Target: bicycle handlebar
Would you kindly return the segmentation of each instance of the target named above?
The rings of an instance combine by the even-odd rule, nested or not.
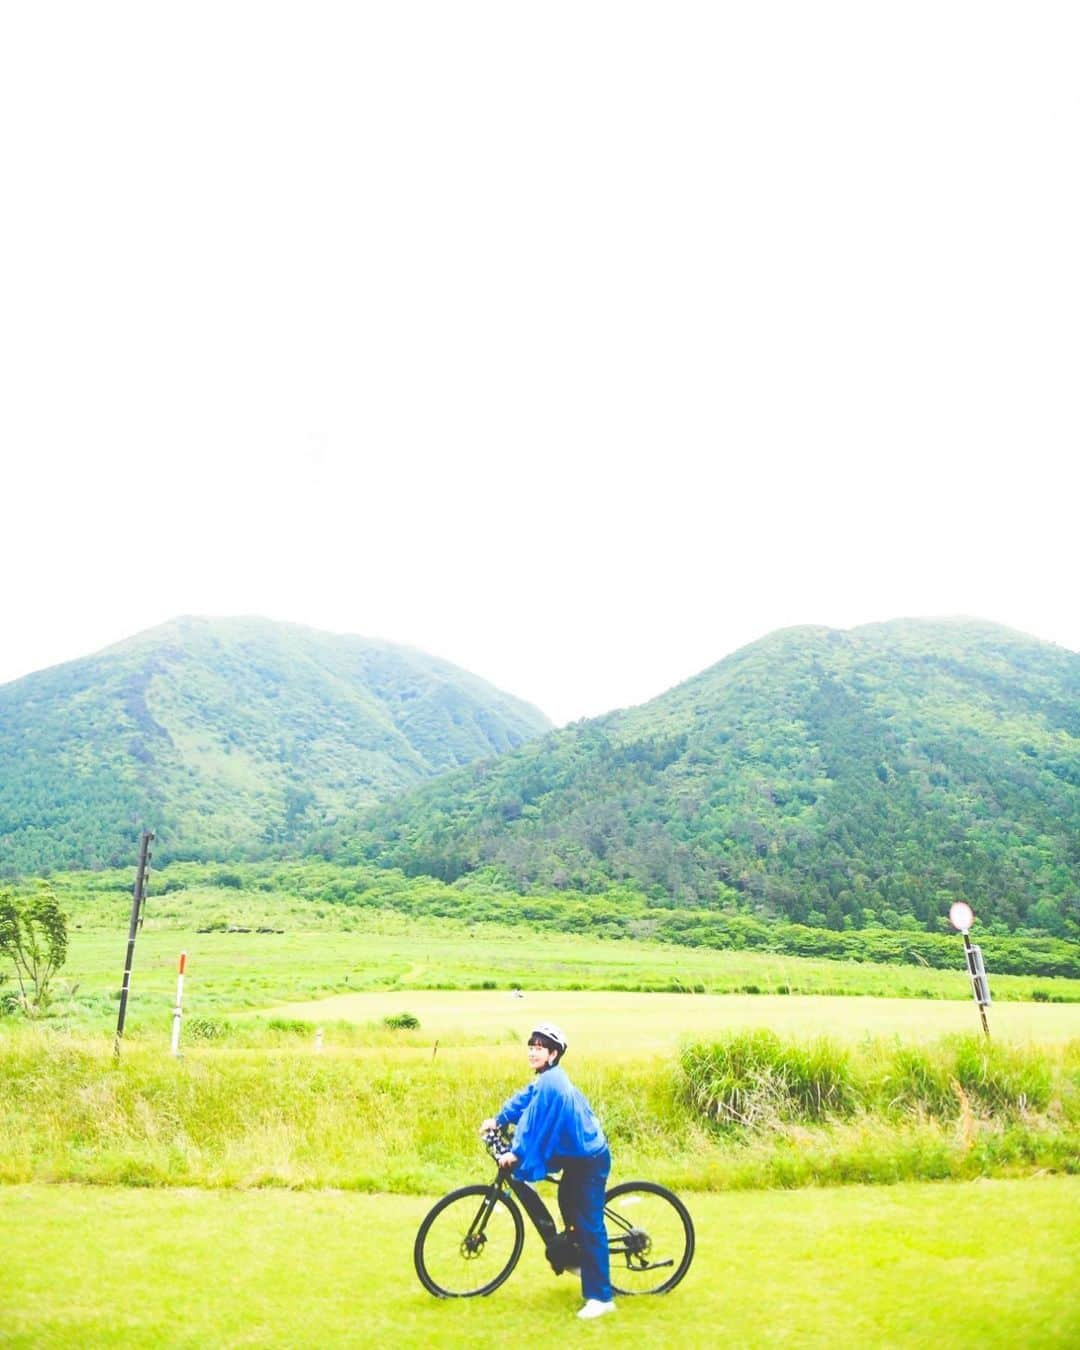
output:
[[[511,1150],[511,1140],[506,1128],[497,1127],[492,1130],[485,1131],[482,1137],[486,1149],[492,1158],[497,1161],[500,1155]]]

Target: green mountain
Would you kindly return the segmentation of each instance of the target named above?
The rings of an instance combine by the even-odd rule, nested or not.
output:
[[[514,748],[550,728],[541,712],[451,664],[405,647],[252,618],[218,620],[188,617],[175,620],[91,656],[0,685],[0,869],[26,873],[50,867],[111,865],[132,860],[143,824],[156,830],[155,858],[239,858],[295,847],[312,830],[335,820],[342,812],[381,800],[444,771]]]
[[[836,631],[809,626],[773,633],[645,705],[573,725],[498,759],[450,775],[369,812],[348,831],[324,834],[319,846],[327,854],[365,859],[450,881],[481,869],[519,890],[549,887],[599,891],[621,883],[689,905],[726,905],[834,929],[903,921],[935,929],[952,898],[968,898],[982,920],[1078,936],[1080,884],[1080,656],[982,621],[911,621]]]

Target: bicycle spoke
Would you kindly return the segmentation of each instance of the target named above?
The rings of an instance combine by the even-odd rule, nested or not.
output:
[[[612,1286],[620,1293],[664,1293],[681,1280],[692,1259],[694,1244],[693,1226],[688,1213],[677,1197],[661,1187],[648,1183],[624,1183],[608,1193],[605,1205],[605,1223],[609,1242]]]
[[[487,1186],[470,1187],[446,1197],[426,1218],[417,1239],[414,1255],[418,1274],[430,1291],[444,1297],[465,1297],[490,1292],[508,1276],[519,1256],[523,1240],[523,1225],[520,1214],[502,1194],[497,1195]]]

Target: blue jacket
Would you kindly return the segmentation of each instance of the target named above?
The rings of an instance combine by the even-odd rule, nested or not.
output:
[[[560,1168],[570,1159],[594,1156],[604,1151],[608,1145],[603,1130],[581,1092],[571,1083],[564,1070],[556,1065],[537,1075],[527,1086],[504,1103],[495,1119],[500,1127],[510,1124],[516,1125],[512,1148],[519,1160],[514,1176],[524,1181],[535,1181]]]

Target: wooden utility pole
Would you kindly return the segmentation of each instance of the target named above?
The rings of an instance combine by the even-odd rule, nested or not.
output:
[[[121,1040],[124,1028],[135,944],[137,933],[142,924],[145,903],[146,881],[151,857],[150,845],[154,838],[153,832],[144,830],[142,834],[137,874],[133,892],[133,899],[117,1025],[114,1042],[114,1056],[119,1058]]]

